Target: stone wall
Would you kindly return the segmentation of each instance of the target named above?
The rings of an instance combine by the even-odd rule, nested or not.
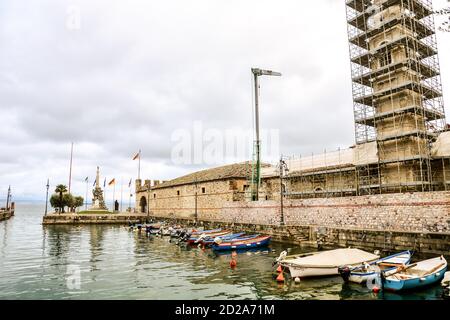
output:
[[[189,184],[164,188],[153,188],[149,193],[145,188],[140,192],[137,193],[136,202],[136,207],[139,208],[140,198],[145,197],[150,205],[150,212],[158,216],[192,218],[195,216],[196,208],[199,216],[203,214],[208,215],[220,215],[223,205],[231,202],[244,199],[244,185],[247,183],[245,179],[228,179],[205,182],[199,182],[197,185],[193,184]]]
[[[450,192],[427,192],[425,193],[390,194],[381,195],[335,198],[324,198],[297,200],[286,200],[283,211],[285,224],[289,226],[313,226],[352,229],[374,230],[408,232],[427,232],[450,233]],[[241,202],[223,202],[221,209],[203,210],[199,215],[199,219],[205,221],[213,221],[231,223],[240,223],[262,225],[279,225],[281,220],[280,211],[280,203],[277,201]],[[154,216],[169,217],[169,214],[160,214],[160,210],[150,212]],[[171,217],[183,217],[175,214]]]
[[[0,221],[7,220],[13,216],[14,214],[14,210],[12,210],[0,209]]]

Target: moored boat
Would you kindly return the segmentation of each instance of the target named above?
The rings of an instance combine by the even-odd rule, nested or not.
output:
[[[340,267],[338,270],[344,281],[349,282],[360,283],[364,283],[370,278],[376,276],[380,272],[387,272],[395,269],[400,266],[409,264],[411,259],[412,255],[410,251],[405,251],[389,256],[380,259],[371,263],[364,263],[355,267],[347,266]]]
[[[399,291],[417,289],[437,283],[442,281],[445,275],[447,268],[447,260],[442,256],[432,259],[426,260],[400,267],[393,271],[382,273],[382,289],[389,291]]]
[[[250,249],[264,247],[270,244],[271,236],[258,236],[253,238],[239,238],[232,240],[224,242],[214,243],[211,248],[215,251],[239,250]]]
[[[443,288],[443,298],[448,299],[450,299],[450,272],[446,272],[442,281],[441,284]]]
[[[225,235],[223,236],[213,237],[211,236],[207,236],[203,238],[198,240],[198,243],[200,243],[207,246],[213,245],[214,243],[220,239],[222,241],[227,241],[236,239],[244,237],[245,233],[234,233],[232,234]]]
[[[326,276],[330,276],[339,275],[338,268],[341,266],[346,265],[352,267],[360,265],[365,262],[367,263],[371,263],[379,259],[380,257],[374,254],[357,249],[348,248],[346,249],[337,249],[333,250],[309,253],[291,256],[286,256],[282,254],[277,260],[278,264],[282,266],[284,270],[288,270],[291,276],[295,278]]]
[[[222,236],[229,235],[231,232],[227,230],[223,230],[223,231],[210,232],[206,233],[200,233],[202,234],[198,235],[198,232],[195,236],[194,232],[187,241],[188,244],[198,244],[201,240],[207,236],[212,237],[217,237]]]

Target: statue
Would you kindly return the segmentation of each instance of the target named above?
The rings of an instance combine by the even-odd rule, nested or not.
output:
[[[103,196],[103,190],[101,189],[99,181],[100,181],[99,167],[97,167],[96,180],[96,184],[94,189],[93,190],[93,197],[92,202],[93,204],[90,210],[108,210],[108,209],[105,204]]]

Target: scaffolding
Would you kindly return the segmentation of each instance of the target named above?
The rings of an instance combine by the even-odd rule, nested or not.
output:
[[[346,0],[346,7],[354,107],[355,137],[357,145],[376,142],[378,153],[378,162],[356,166],[357,175],[358,195],[390,192],[423,191],[433,190],[437,182],[433,181],[431,146],[439,134],[444,131],[446,126],[432,4],[432,0]],[[443,172],[447,172],[444,165]]]

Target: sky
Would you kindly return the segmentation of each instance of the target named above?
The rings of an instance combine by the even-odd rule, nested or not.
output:
[[[167,0],[163,1],[149,0],[41,0],[37,1],[7,0],[0,2],[0,197],[4,198],[9,184],[12,188],[15,200],[45,199],[45,184],[49,178],[51,191],[59,183],[68,184],[71,141],[74,145],[72,176],[72,192],[83,196],[93,183],[96,167],[100,166],[102,180],[115,178],[117,195],[122,183],[127,194],[129,180],[137,178],[138,162],[131,159],[141,149],[141,178],[167,180],[199,169],[250,159],[253,137],[253,94],[251,67],[257,67],[282,72],[282,77],[261,77],[260,114],[264,160],[270,162],[276,161],[280,154],[297,156],[349,147],[355,143],[345,5],[343,0],[300,1],[296,0]],[[450,109],[450,33],[439,32],[438,39],[444,96],[447,115]],[[246,155],[238,152],[219,153],[217,147],[228,143],[227,133],[243,139]],[[197,150],[214,156],[193,159],[184,147],[194,145]],[[447,0],[434,0],[435,10],[449,5]],[[106,196],[113,194],[110,186]],[[83,181],[89,176],[89,185]]]

